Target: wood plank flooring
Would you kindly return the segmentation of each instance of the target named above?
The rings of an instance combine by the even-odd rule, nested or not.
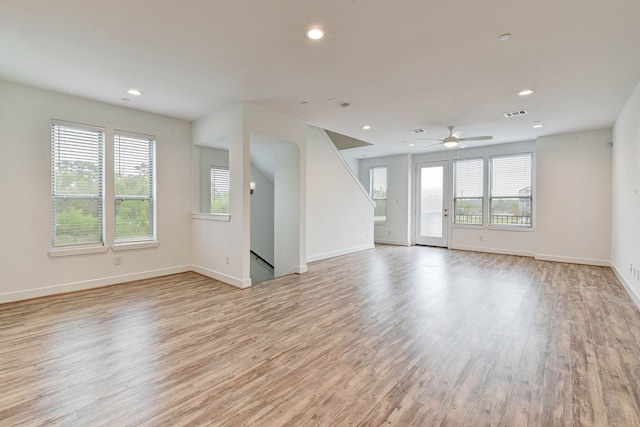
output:
[[[528,258],[421,247],[380,246],[375,249],[310,264],[307,275],[283,277],[241,291],[191,272],[71,294],[0,305],[0,426],[68,425],[149,426],[225,425],[286,426],[324,425],[331,426],[640,426],[640,313],[608,268],[541,262]]]

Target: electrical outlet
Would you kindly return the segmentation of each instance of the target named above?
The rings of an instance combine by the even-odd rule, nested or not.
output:
[[[483,242],[484,240],[484,236],[482,235],[479,236],[479,241]]]
[[[225,263],[228,264],[229,264],[230,260],[230,259],[229,255],[225,255]]]
[[[116,256],[114,259],[115,266],[116,265],[121,265],[122,263],[122,256]]]

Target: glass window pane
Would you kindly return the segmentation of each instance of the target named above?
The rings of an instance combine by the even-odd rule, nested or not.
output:
[[[154,213],[154,185],[155,140],[151,137],[131,135],[124,133],[117,133],[114,138],[114,166],[115,188],[115,242],[126,240],[144,239],[145,240],[154,238],[155,234],[153,217]]]
[[[484,159],[480,158],[474,159],[455,160],[454,180],[455,192],[454,203],[454,223],[461,224],[483,225],[483,207],[484,185]]]
[[[491,180],[490,225],[510,225],[532,227],[532,205],[532,153],[494,157],[490,159]]]
[[[60,246],[86,244],[103,244],[103,168],[104,130],[87,126],[64,122],[52,121],[51,131],[52,155],[51,161],[52,181],[52,244],[56,247]]]
[[[443,190],[443,167],[439,166],[437,167],[427,167],[421,168],[421,190],[420,213],[420,235],[426,237],[443,238],[443,209],[444,205]]]
[[[71,199],[56,199],[54,203],[55,209],[54,215],[55,241],[55,246],[77,245],[95,243],[99,243],[102,239],[100,215],[100,207],[101,201],[97,198],[92,199],[75,198]]]
[[[216,214],[229,214],[230,177],[228,168],[213,166],[210,170],[210,191],[211,205],[210,212]]]
[[[374,221],[379,223],[386,222],[387,192],[387,167],[374,167],[370,169],[370,195],[375,202],[374,217]]]
[[[150,212],[151,208],[151,200],[141,200],[127,199],[125,200],[116,200],[115,206],[116,220],[116,240],[147,238],[153,238],[153,232]]]

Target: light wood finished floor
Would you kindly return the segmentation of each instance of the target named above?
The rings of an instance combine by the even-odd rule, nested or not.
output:
[[[344,425],[449,426],[640,426],[640,313],[608,268],[535,261],[527,258],[418,247],[383,247],[311,264],[308,274],[265,282],[241,291],[193,273],[182,274],[83,292],[0,305],[0,426],[32,425],[109,426],[253,425],[260,426]]]

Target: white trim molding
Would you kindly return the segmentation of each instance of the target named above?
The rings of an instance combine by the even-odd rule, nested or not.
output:
[[[204,276],[217,280],[229,285],[233,286],[237,288],[244,289],[248,288],[252,286],[252,282],[250,278],[245,280],[238,278],[203,267],[195,265],[191,265],[191,271],[193,271]]]
[[[374,248],[376,246],[373,244],[367,244],[365,245],[359,246],[340,250],[311,256],[307,257],[307,263],[326,259],[357,252]]]
[[[525,251],[502,249],[497,248],[481,247],[477,247],[458,245],[451,245],[449,249],[456,250],[460,250],[478,252],[490,253],[506,255],[510,255],[528,257],[534,257],[534,252]]]
[[[635,293],[630,285],[623,277],[613,263],[611,263],[611,268],[614,274],[618,280],[623,286],[628,294],[631,298],[639,310],[640,308],[640,296]]]
[[[535,254],[534,258],[537,260],[567,263],[576,264],[589,265],[596,266],[611,267],[611,264],[609,260],[604,260],[584,258],[568,257],[551,255],[539,254]]]
[[[66,293],[92,289],[101,287],[164,276],[191,271],[191,265],[184,265],[173,267],[108,277],[104,278],[90,280],[50,286],[22,291],[11,292],[0,295],[0,304]]]

